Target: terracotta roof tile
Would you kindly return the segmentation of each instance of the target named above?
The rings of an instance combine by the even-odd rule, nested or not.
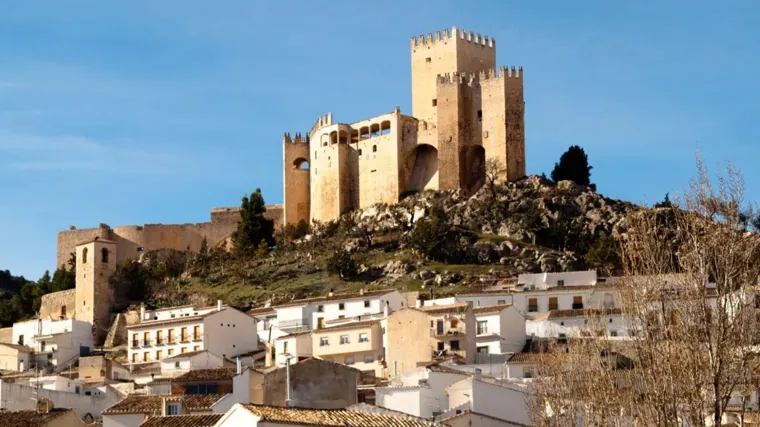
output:
[[[278,308],[318,302],[336,301],[339,300],[381,296],[395,291],[393,290],[387,289],[385,290],[364,291],[363,293],[357,292],[336,293],[331,296],[323,296],[301,299],[273,306],[274,308]]]
[[[478,314],[495,313],[502,311],[502,310],[512,306],[512,304],[506,304],[502,305],[498,305],[481,307],[473,308],[473,310],[474,314]]]
[[[222,418],[224,414],[204,414],[200,415],[186,415],[164,416],[151,417],[139,426],[142,427],[212,427]]]
[[[305,330],[303,331],[294,332],[277,338],[275,339],[277,340],[283,340],[303,335],[311,334],[313,330]]]
[[[110,244],[116,244],[116,243],[110,240],[105,239],[101,238],[98,236],[95,237],[87,240],[83,242],[77,244],[77,246],[88,244],[95,242]]]
[[[620,308],[614,309],[587,309],[565,310],[553,310],[549,312],[548,317],[549,319],[560,318],[587,317],[593,317],[610,316],[621,315],[622,312]]]
[[[252,309],[246,313],[252,316],[260,315],[265,314],[272,314],[276,313],[276,312],[273,307],[262,307],[258,308]]]
[[[253,414],[261,418],[261,421],[267,421],[275,423],[292,424],[307,426],[332,427],[375,427],[379,426],[396,427],[442,427],[444,424],[371,413],[365,413],[346,410],[323,410],[287,408],[257,405],[243,405],[243,407]]]
[[[134,375],[153,373],[160,372],[161,370],[161,366],[160,362],[148,362],[150,363],[137,364],[131,365],[130,373]]]
[[[429,314],[438,314],[454,312],[461,312],[466,311],[469,304],[467,303],[458,303],[454,304],[435,306],[424,306],[417,308],[420,310],[425,312]]]
[[[230,380],[237,375],[236,368],[220,368],[216,369],[204,369],[192,370],[173,379],[174,383],[202,381],[226,381]]]
[[[24,345],[13,344],[7,343],[0,343],[0,345],[8,347],[19,351],[26,352],[32,352],[35,350],[34,349],[28,346]]]
[[[21,427],[42,426],[46,423],[71,411],[70,409],[55,408],[48,413],[39,413],[35,410],[15,411],[0,411],[0,427]]]
[[[207,350],[196,350],[198,351],[194,351],[177,354],[163,359],[161,360],[167,361],[172,360],[176,360],[184,358],[192,357],[203,353],[209,351]]]
[[[213,311],[202,315],[189,316],[163,320],[153,321],[146,321],[139,323],[127,326],[127,329],[134,329],[145,328],[168,325],[173,324],[186,323],[190,322],[199,321],[208,316],[217,312]]]
[[[224,394],[214,394],[210,395],[130,395],[121,401],[103,411],[102,415],[131,414],[136,414],[159,415],[161,412],[161,407],[163,399],[171,401],[181,401],[187,410],[191,412],[206,412],[211,411],[211,406],[225,396]]]
[[[455,369],[447,366],[441,365],[436,363],[426,366],[426,369],[432,372],[444,373],[455,374],[460,375],[471,376],[471,374],[467,372]]]
[[[507,364],[528,363],[538,363],[546,355],[541,353],[516,353],[506,362]]]
[[[371,321],[352,322],[335,326],[333,327],[329,327],[312,331],[313,333],[328,332],[366,328],[376,325],[380,324],[380,320],[375,320]]]

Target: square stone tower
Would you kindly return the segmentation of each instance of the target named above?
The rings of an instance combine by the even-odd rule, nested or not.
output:
[[[102,344],[110,325],[110,317],[114,296],[109,285],[109,279],[116,269],[116,243],[98,237],[76,246],[76,302],[75,319],[92,323],[93,327],[93,341],[95,345]]]

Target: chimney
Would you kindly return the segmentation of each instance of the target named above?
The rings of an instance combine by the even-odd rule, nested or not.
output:
[[[143,302],[140,307],[140,322],[142,322],[147,319],[145,319],[146,315],[146,310],[145,305]]]
[[[222,309],[222,300],[217,300],[217,311],[221,311]]]
[[[333,288],[330,288],[328,295],[330,297],[334,296]]]
[[[482,378],[482,371],[480,368],[476,368],[474,372],[474,379],[480,381]]]

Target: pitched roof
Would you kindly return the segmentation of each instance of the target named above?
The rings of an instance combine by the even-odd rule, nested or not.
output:
[[[258,308],[252,309],[246,313],[252,316],[260,315],[265,314],[276,313],[276,312],[273,307],[262,307]]]
[[[376,325],[380,324],[380,320],[371,320],[373,321],[352,322],[339,325],[311,331],[314,333],[329,332],[366,328]]]
[[[210,411],[213,404],[217,402],[225,396],[225,394],[213,394],[209,395],[130,395],[121,401],[103,411],[102,415],[136,414],[159,415],[161,412],[161,408],[163,400],[172,401],[181,401],[186,409],[191,412],[203,412]]]
[[[0,345],[8,347],[19,351],[26,352],[32,352],[35,350],[30,347],[25,345],[21,345],[8,343],[0,343]]]
[[[205,350],[200,350],[182,353],[178,354],[162,359],[164,361],[176,360],[184,358],[192,357],[209,351],[204,349]]]
[[[389,289],[379,290],[359,292],[334,293],[331,297],[330,295],[300,299],[291,301],[291,302],[275,305],[274,308],[278,308],[298,305],[319,302],[335,301],[340,300],[350,299],[379,296],[394,292],[396,290]]]
[[[207,381],[226,381],[230,380],[238,374],[236,368],[219,368],[217,369],[204,369],[192,370],[173,379],[173,382],[178,383],[184,382]]]
[[[473,310],[474,314],[478,314],[495,313],[502,311],[502,310],[512,306],[512,304],[506,304],[502,305],[498,305],[481,307],[473,308]]]
[[[526,289],[515,291],[515,294],[543,293],[549,292],[569,291],[579,291],[596,289],[597,287],[594,285],[578,285],[576,286],[559,286],[549,287],[545,289],[536,289],[532,290],[530,289]]]
[[[548,313],[548,319],[563,318],[586,317],[595,317],[608,316],[621,315],[622,311],[618,308],[611,309],[587,309],[565,310],[553,310]]]
[[[528,363],[537,363],[547,355],[540,353],[516,353],[506,362],[507,364]]]
[[[513,422],[494,417],[479,413],[473,412],[470,410],[466,410],[460,413],[441,420],[443,422],[448,422],[469,416],[475,416],[491,420],[502,423],[503,425],[518,426],[522,427],[523,426],[527,427],[527,425]]]
[[[144,374],[160,372],[161,370],[161,366],[160,362],[150,362],[148,363],[131,365],[130,373],[134,375],[137,374]]]
[[[418,309],[429,314],[439,314],[455,312],[461,312],[466,310],[469,305],[468,303],[454,303],[456,304],[433,306],[426,306],[418,307]]]
[[[312,330],[302,330],[304,331],[300,331],[289,333],[288,335],[284,335],[280,337],[276,338],[276,340],[281,340],[288,339],[302,335],[312,334]]]
[[[241,405],[252,414],[258,417],[263,421],[286,424],[296,424],[306,426],[335,427],[374,427],[378,426],[397,427],[427,427],[431,426],[440,427],[444,426],[443,424],[371,413],[356,412],[347,410],[326,410],[287,408],[259,405]]]
[[[459,370],[443,365],[436,363],[432,363],[434,364],[427,365],[426,368],[428,371],[442,373],[456,374],[459,375],[471,376],[471,374],[467,372]]]
[[[221,419],[224,414],[208,414],[194,415],[159,416],[151,417],[140,425],[140,427],[212,427]]]
[[[0,427],[20,427],[43,426],[48,422],[65,414],[72,411],[71,409],[55,408],[47,413],[40,413],[35,410],[13,411],[0,411]]]
[[[191,322],[201,320],[206,317],[217,312],[214,311],[200,315],[189,316],[163,320],[153,321],[145,321],[135,324],[127,326],[127,329],[132,329],[147,328],[166,325]]]

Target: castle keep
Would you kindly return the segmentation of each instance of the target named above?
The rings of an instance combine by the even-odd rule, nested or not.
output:
[[[284,135],[284,223],[333,220],[347,210],[366,207],[378,203],[397,203],[403,194],[428,189],[459,189],[470,195],[485,183],[486,160],[492,159],[500,181],[517,180],[525,175],[525,148],[523,82],[522,68],[496,67],[495,39],[456,28],[411,38],[412,116],[401,114],[398,107],[388,113],[350,124],[335,121],[331,113],[319,118],[307,134]]]

